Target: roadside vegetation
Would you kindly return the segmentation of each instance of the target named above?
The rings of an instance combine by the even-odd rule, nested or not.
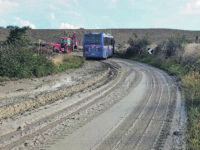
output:
[[[72,55],[66,55],[63,57],[62,64],[61,62],[58,66],[57,64],[58,68],[59,71],[64,71],[71,68],[76,68],[81,66],[85,61],[85,59],[80,57],[76,57]]]
[[[30,30],[30,28],[26,27],[21,28],[17,27],[13,29],[12,28],[9,35],[7,39],[0,47],[0,81],[3,81],[7,79],[17,79],[21,78],[38,77],[49,75],[56,72],[68,70],[67,69],[78,67],[80,66],[84,63],[84,59],[79,57],[71,56],[66,56],[66,57],[61,64],[56,64],[50,59],[54,56],[51,54],[49,54],[39,50],[36,51],[33,47],[27,35],[26,34],[27,30]]]
[[[187,145],[187,149],[191,149],[193,150],[200,149],[200,52],[195,53],[184,57],[185,51],[185,46],[190,42],[186,40],[185,35],[177,35],[173,36],[159,44],[155,47],[152,55],[148,54],[147,49],[150,43],[147,38],[139,39],[136,38],[135,40],[131,39],[128,42],[130,46],[125,53],[121,54],[121,56],[127,58],[150,64],[164,70],[168,72],[169,74],[177,76],[177,80],[181,81],[180,86],[184,92],[186,100],[186,106],[188,118],[187,131],[186,139]]]

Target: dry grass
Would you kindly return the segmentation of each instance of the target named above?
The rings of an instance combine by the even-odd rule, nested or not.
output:
[[[81,58],[75,56],[74,57],[72,53],[68,53],[70,54],[65,54],[57,55],[51,58],[51,60],[52,60],[54,64],[59,65],[65,62],[69,62],[72,63]]]
[[[61,55],[55,55],[52,59],[52,60],[54,63],[54,64],[58,65],[62,63],[65,55],[66,55],[68,54],[63,54]]]
[[[182,78],[182,82],[185,89],[185,93],[186,99],[187,99],[190,104],[191,102],[193,106],[194,103],[200,103],[200,73],[196,72],[191,72],[189,73]]]
[[[188,71],[195,71],[200,72],[200,44],[194,43],[189,44],[185,45],[184,52],[184,54],[183,54],[181,62],[185,67]]]
[[[85,61],[86,60],[82,57],[74,56],[71,54],[65,54],[67,55],[58,56],[58,58],[56,60],[62,61],[62,63],[58,63],[57,65],[59,69],[59,71],[63,71],[71,68],[76,68],[81,66]]]
[[[186,102],[188,117],[188,124],[187,143],[187,149],[196,150],[200,149],[200,73],[198,72],[191,72],[182,78],[182,81],[184,88],[186,99],[187,100]]]
[[[196,43],[189,43],[191,44],[187,44],[185,47],[185,51],[183,55],[184,58],[193,56],[197,54],[199,57],[200,55],[200,44]]]

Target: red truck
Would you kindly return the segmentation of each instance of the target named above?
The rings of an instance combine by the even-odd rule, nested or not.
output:
[[[76,50],[78,46],[77,43],[76,33],[74,31],[72,38],[68,37],[61,37],[59,41],[56,43],[52,42],[48,43],[45,44],[45,47],[51,47],[53,48],[53,52],[57,52],[59,53],[60,51],[64,53],[68,53],[74,51],[75,48]]]

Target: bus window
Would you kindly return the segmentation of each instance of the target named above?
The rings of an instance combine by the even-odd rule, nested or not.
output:
[[[112,39],[110,38],[108,38],[108,45],[112,45],[112,41],[111,43]]]
[[[101,41],[101,35],[85,35],[85,43],[100,43]]]
[[[113,45],[114,43],[114,39],[106,37],[104,37],[104,46]]]
[[[108,46],[109,44],[109,38],[105,37],[104,38],[104,46]]]

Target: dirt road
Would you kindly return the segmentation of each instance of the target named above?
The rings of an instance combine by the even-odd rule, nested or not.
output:
[[[82,68],[71,70],[43,78],[14,81],[0,84],[0,149],[39,149],[88,150],[92,149],[103,150],[108,150],[112,149],[121,150],[144,149],[167,149],[182,148],[183,129],[185,119],[184,108],[181,101],[182,97],[174,79],[161,70],[136,62],[120,59],[113,58],[108,60],[100,61],[91,60],[86,62]]]

